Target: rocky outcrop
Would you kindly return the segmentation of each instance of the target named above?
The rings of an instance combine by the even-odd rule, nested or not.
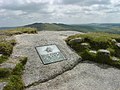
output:
[[[31,87],[29,86],[35,85],[40,83],[45,82],[54,78],[68,70],[72,69],[74,67],[81,61],[81,57],[79,56],[67,46],[65,42],[61,36],[62,33],[65,34],[67,35],[65,36],[71,35],[71,32],[58,32],[46,31],[47,32],[42,31],[44,32],[39,32],[39,33],[35,35],[33,34],[28,35],[28,34],[19,35],[15,36],[16,39],[18,43],[14,48],[12,56],[14,57],[17,56],[26,56],[28,57],[28,61],[25,67],[24,73],[23,76],[23,80],[25,84],[26,87]],[[36,51],[35,48],[37,46],[52,45],[50,44],[54,44],[58,46],[60,50],[63,54],[65,57],[67,59],[60,62],[50,64],[46,65],[44,65],[39,57],[39,56]],[[76,34],[78,33],[77,31]]]

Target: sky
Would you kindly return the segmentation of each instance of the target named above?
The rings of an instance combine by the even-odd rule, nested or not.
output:
[[[57,23],[74,24],[93,23],[120,23],[120,0],[0,0],[0,27],[11,26],[20,26],[29,24],[34,23],[41,23],[39,22],[46,23]]]

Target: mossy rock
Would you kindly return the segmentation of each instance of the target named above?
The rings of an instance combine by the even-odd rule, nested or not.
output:
[[[83,59],[83,60],[87,60],[94,61],[96,60],[96,54],[94,53],[89,52],[91,51],[86,50],[84,51],[80,54]]]
[[[99,49],[101,50],[98,50],[96,57],[97,62],[102,63],[106,63],[106,64],[110,62],[111,62],[110,54],[111,53],[107,50]]]

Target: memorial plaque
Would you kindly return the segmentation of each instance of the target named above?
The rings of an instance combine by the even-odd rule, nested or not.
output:
[[[48,64],[56,62],[61,61],[66,59],[62,53],[56,45],[49,45],[47,46],[37,46],[36,49],[43,63],[44,64]]]

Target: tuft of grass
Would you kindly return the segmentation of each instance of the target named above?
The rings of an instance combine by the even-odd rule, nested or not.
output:
[[[24,69],[24,65],[25,65],[27,61],[27,57],[22,58],[20,60],[20,64],[19,62],[13,70],[12,73],[14,75],[22,75],[23,72],[22,72]]]
[[[24,88],[24,84],[20,76],[16,75],[12,75],[10,78],[9,82],[8,83],[4,88],[3,90],[23,90]]]
[[[8,60],[8,56],[3,55],[1,56],[0,57],[0,64]]]
[[[11,70],[6,68],[0,68],[0,80],[2,78],[6,78],[11,74]]]
[[[14,46],[7,42],[0,42],[0,53],[4,54],[2,55],[7,55],[8,56],[12,53],[13,47]]]
[[[27,59],[25,56],[24,58],[21,58],[20,60],[20,64],[19,62],[13,70],[11,74],[12,74],[8,83],[4,88],[3,90],[24,90],[24,84],[22,80],[22,76],[24,68],[25,63],[26,65]]]
[[[19,27],[21,28],[17,28],[12,30],[1,30],[0,34],[10,36],[18,34],[29,33],[27,34],[32,34],[37,33],[37,29],[28,27],[27,28],[23,27]]]
[[[88,60],[100,63],[108,64],[112,66],[114,66],[120,68],[120,60],[116,61],[112,60],[111,57],[115,57],[120,58],[120,47],[119,49],[116,45],[116,43],[120,43],[120,35],[116,34],[102,33],[88,33],[84,34],[78,34],[71,36],[70,36],[65,40],[68,45],[75,50],[76,50],[77,53],[81,56],[82,56],[83,60]],[[93,50],[98,51],[100,49],[105,49],[110,51],[110,54],[111,55],[107,56],[101,53],[97,52],[95,55],[95,53],[91,53],[88,51]],[[81,42],[74,42],[70,43],[70,39],[71,40],[76,38],[81,38],[84,40]],[[81,43],[87,43],[91,46],[90,47],[86,49],[86,48],[84,49],[81,45],[80,47]],[[114,39],[117,42],[113,42]]]
[[[96,54],[94,53],[90,53],[89,50],[86,50],[84,51],[78,55],[82,55],[80,56],[84,59],[82,60],[86,60],[95,61],[96,59]]]

